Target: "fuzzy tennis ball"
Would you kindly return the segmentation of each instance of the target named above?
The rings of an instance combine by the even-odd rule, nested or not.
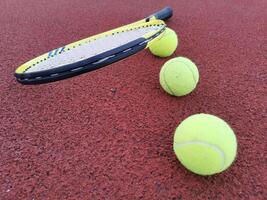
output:
[[[170,94],[176,96],[181,96],[186,95],[193,91],[195,88],[199,80],[199,74],[198,70],[196,66],[192,61],[187,58],[183,57],[178,57],[170,60],[165,63],[161,69],[160,74],[160,84],[165,91]]]
[[[174,141],[173,146],[175,153],[177,157],[184,166],[189,170],[197,174],[202,175],[210,175],[218,173],[223,171],[229,167],[232,163],[236,157],[237,145],[236,137],[232,129],[226,122],[219,118],[215,116],[207,114],[195,114],[185,119],[177,128],[174,135]]]
[[[155,39],[155,41],[153,41],[149,47],[150,50],[153,55],[161,57],[167,57],[173,54],[177,47],[178,43],[178,39],[176,34],[172,29],[168,28],[165,28],[167,29],[163,32],[161,37],[158,38],[160,39]]]

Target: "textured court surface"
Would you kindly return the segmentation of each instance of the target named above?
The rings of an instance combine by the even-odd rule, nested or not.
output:
[[[99,1],[70,1],[58,0],[42,1],[28,0],[1,0],[0,5],[0,119],[0,200],[36,199],[150,199],[176,200],[201,199],[252,199],[260,200],[267,196],[266,141],[267,74],[266,70],[267,60],[267,2],[263,0],[201,1],[190,0],[168,1],[118,1],[111,0]],[[103,69],[77,77],[56,83],[36,86],[22,86],[15,81],[13,74],[16,67],[31,58],[52,49],[82,38],[138,20],[167,5],[173,6],[174,16],[167,24],[179,34],[180,44],[174,56],[186,56],[196,62],[199,68],[201,78],[197,90],[188,96],[181,98],[170,97],[160,89],[158,75],[161,65],[168,59],[159,59],[154,57],[147,51]],[[221,117],[231,124],[237,135],[239,148],[237,160],[230,169],[223,173],[212,177],[201,177],[193,174],[184,169],[175,157],[172,148],[173,131],[180,121],[190,115],[201,112],[210,113]]]

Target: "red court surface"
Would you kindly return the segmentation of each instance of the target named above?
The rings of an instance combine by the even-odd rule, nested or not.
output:
[[[1,0],[0,5],[0,103],[0,154],[0,200],[79,199],[101,199],[116,200],[120,199],[181,200],[206,199],[204,200],[239,199],[260,200],[267,198],[266,139],[267,75],[266,71],[267,57],[267,0],[200,1],[190,0],[164,1],[146,0],[124,1],[107,0],[103,1],[27,0]],[[167,25],[178,33],[180,44],[173,57],[186,56],[196,63],[200,72],[200,82],[196,90],[188,96],[180,98],[172,97],[163,92],[159,85],[158,76],[161,66],[170,58],[162,59],[156,58],[146,51],[97,71],[55,83],[32,86],[24,86],[16,82],[13,73],[18,65],[40,54],[82,38],[114,28],[140,19],[167,5],[171,6],[175,13]],[[201,177],[186,170],[175,157],[172,147],[173,133],[177,125],[188,116],[202,112],[216,115],[227,121],[235,131],[238,141],[238,156],[231,168],[223,173],[208,177]]]

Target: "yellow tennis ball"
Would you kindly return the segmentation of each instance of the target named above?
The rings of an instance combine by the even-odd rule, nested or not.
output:
[[[178,39],[176,34],[172,29],[168,28],[166,28],[166,29],[159,38],[154,40],[149,47],[150,50],[153,55],[161,57],[167,57],[173,54],[177,47],[178,43]]]
[[[236,137],[232,129],[226,122],[219,118],[215,116],[207,114],[195,114],[185,119],[177,128],[174,135],[174,141],[173,145],[174,151],[177,157],[184,166],[189,170],[197,174],[202,175],[210,175],[218,173],[223,171],[229,167],[235,159],[237,150],[237,144]]]
[[[199,80],[199,74],[198,70],[196,66],[192,61],[187,58],[183,57],[178,57],[170,60],[165,63],[161,69],[160,74],[160,84],[165,91],[170,94],[176,96],[181,96],[186,95],[193,91],[195,88]]]

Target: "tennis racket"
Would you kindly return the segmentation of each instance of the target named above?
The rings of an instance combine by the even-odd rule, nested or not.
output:
[[[78,41],[50,51],[23,64],[16,69],[15,74],[17,81],[23,84],[38,84],[52,82],[72,77],[83,73],[92,71],[103,67],[128,57],[148,47],[151,42],[163,35],[166,25],[163,20],[169,19],[172,15],[172,10],[169,6],[144,19],[131,24],[127,25],[90,37]]]

